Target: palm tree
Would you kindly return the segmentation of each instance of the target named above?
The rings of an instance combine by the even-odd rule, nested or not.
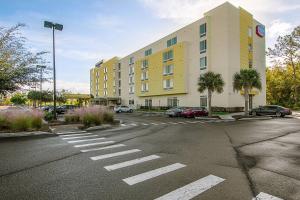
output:
[[[238,72],[234,74],[233,79],[233,90],[238,92],[239,91],[243,90],[244,91],[245,105],[245,115],[249,116],[249,95],[250,91],[254,88],[261,90],[262,87],[260,75],[255,69],[241,69],[239,73]]]
[[[208,109],[210,118],[212,116],[211,103],[212,94],[213,92],[222,93],[224,84],[225,84],[221,75],[222,74],[216,74],[213,72],[209,71],[200,76],[198,83],[198,90],[201,94],[202,93],[206,90],[208,91]]]

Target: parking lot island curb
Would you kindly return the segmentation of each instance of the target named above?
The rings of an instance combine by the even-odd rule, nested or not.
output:
[[[252,118],[243,118],[237,119],[240,121],[256,120],[265,120],[272,119],[272,117],[256,117]]]

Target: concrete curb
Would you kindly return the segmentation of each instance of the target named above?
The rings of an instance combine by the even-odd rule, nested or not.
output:
[[[0,139],[11,138],[27,137],[40,136],[54,136],[56,135],[52,133],[54,132],[37,131],[33,131],[31,132],[24,132],[8,133],[0,133]]]
[[[257,120],[268,120],[273,118],[271,117],[257,117],[255,118],[246,118],[236,119],[239,121],[244,121]]]
[[[220,120],[220,118],[206,117],[195,117],[195,119],[202,120]]]

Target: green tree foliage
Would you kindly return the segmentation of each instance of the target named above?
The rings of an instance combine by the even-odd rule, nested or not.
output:
[[[29,51],[25,44],[26,40],[20,33],[20,28],[24,26],[23,24],[18,24],[10,28],[0,27],[0,94],[4,94],[15,91],[21,88],[22,86],[29,85],[38,80],[37,73],[38,75],[36,64],[43,64],[42,55],[46,52],[33,53]]]
[[[17,105],[21,105],[25,104],[27,100],[26,96],[20,93],[17,93],[13,95],[10,100],[13,104]]]
[[[212,114],[211,106],[212,94],[213,92],[222,93],[223,91],[224,84],[225,84],[221,75],[222,74],[215,74],[214,72],[210,72],[210,71],[205,73],[199,77],[198,86],[198,90],[201,94],[202,93],[206,90],[208,91],[208,106],[209,116],[213,115]]]
[[[290,34],[283,36],[278,36],[276,43],[273,48],[268,48],[267,55],[270,57],[274,64],[273,68],[267,70],[267,99],[269,103],[274,103],[293,107],[298,105],[300,106],[300,76],[299,72],[300,68],[300,26],[297,26]],[[284,95],[288,90],[290,92],[289,99]],[[277,78],[279,80],[273,80]],[[278,94],[273,93],[277,92]]]
[[[245,115],[249,115],[249,95],[250,91],[254,88],[261,90],[262,87],[260,74],[254,69],[241,69],[239,73],[238,72],[234,74],[233,79],[233,90],[237,92],[243,90],[244,94],[245,102]]]

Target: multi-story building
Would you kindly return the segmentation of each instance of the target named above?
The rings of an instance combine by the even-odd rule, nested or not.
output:
[[[213,100],[212,105],[218,107],[231,108],[244,107],[243,91],[237,92],[233,92],[233,77],[234,73],[238,72],[243,68],[254,68],[260,73],[262,81],[262,91],[251,91],[253,106],[262,105],[266,103],[265,65],[265,43],[264,26],[253,18],[252,14],[240,7],[238,8],[227,2],[205,13],[204,17],[164,37],[157,41],[122,58],[114,58],[105,62],[98,63],[91,71],[91,92],[96,99],[119,99],[119,103],[125,105],[165,107],[178,106],[185,106],[198,107],[207,105],[207,93],[199,93],[197,84],[200,75],[208,71],[212,71],[221,74],[225,82],[224,91],[220,94],[213,94]],[[108,80],[105,80],[105,74],[108,74]]]

